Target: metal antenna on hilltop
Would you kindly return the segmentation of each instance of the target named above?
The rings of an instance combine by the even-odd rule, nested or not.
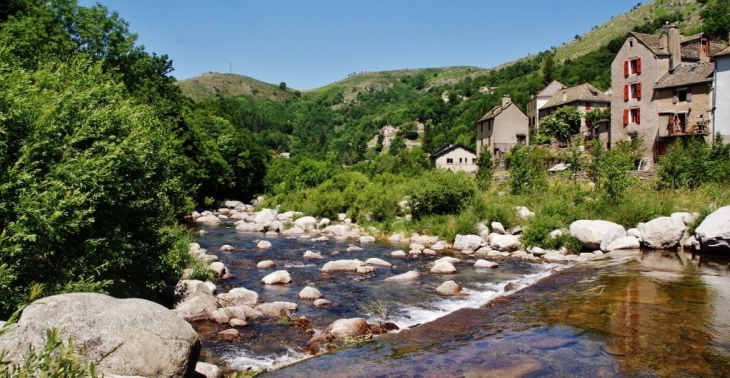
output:
[[[232,61],[229,61],[229,73],[233,74],[232,73]]]

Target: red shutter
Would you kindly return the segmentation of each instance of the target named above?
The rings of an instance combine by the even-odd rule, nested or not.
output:
[[[590,102],[586,102],[585,105],[585,110],[591,110],[591,104]]]
[[[637,108],[636,111],[636,122],[634,123],[639,124],[641,123],[640,120],[640,108]]]
[[[636,69],[636,73],[639,74],[640,74],[642,69],[641,66],[641,58],[637,58]]]
[[[629,99],[629,86],[627,83],[624,87],[624,100],[626,103]]]
[[[629,109],[624,109],[623,118],[623,124],[624,126],[628,125],[629,121]]]
[[[629,61],[625,61],[624,64],[624,76],[627,77],[629,76]]]
[[[642,89],[641,82],[637,83],[637,94],[636,98],[640,100],[641,99]]]

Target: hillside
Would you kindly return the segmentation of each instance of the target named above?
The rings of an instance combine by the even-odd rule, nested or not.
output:
[[[199,76],[177,82],[183,93],[183,94],[197,102],[207,99],[214,98],[219,96],[226,97],[232,97],[242,95],[247,95],[257,99],[266,99],[274,101],[284,100],[293,96],[292,92],[280,89],[278,86],[260,81],[250,77],[234,74],[208,72]]]
[[[605,45],[613,39],[623,35],[646,23],[654,20],[667,19],[676,14],[681,14],[683,20],[677,23],[681,31],[688,36],[700,30],[702,23],[700,12],[703,6],[696,0],[655,0],[635,7],[623,14],[611,18],[603,24],[595,26],[589,31],[579,36],[580,37],[555,48],[555,55],[557,60],[574,59],[596,50]]]

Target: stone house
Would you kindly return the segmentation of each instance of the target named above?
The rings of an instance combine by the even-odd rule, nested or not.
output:
[[[477,154],[471,149],[460,144],[454,145],[449,144],[444,146],[429,156],[430,163],[432,168],[436,168],[447,169],[455,172],[458,171],[463,171],[469,173],[475,173],[477,170]]]
[[[711,104],[712,88],[705,75],[713,76],[714,67],[708,64],[711,55],[723,49],[723,45],[710,42],[706,34],[702,33],[691,36],[682,36],[676,27],[667,25],[659,36],[631,32],[611,63],[612,91],[611,118],[611,134],[614,141],[633,139],[641,134],[644,144],[644,159],[648,162],[654,161],[666,151],[666,144],[677,138],[708,136],[712,134]],[[683,126],[676,130],[677,123]]]
[[[500,156],[509,151],[517,144],[529,144],[529,121],[527,116],[511,101],[510,97],[506,96],[502,100],[502,104],[495,107],[488,112],[476,122],[476,138],[477,156],[484,150],[485,150],[496,156]]]
[[[712,118],[714,121],[714,133],[721,133],[725,143],[730,142],[730,47],[729,47],[712,56],[715,64],[714,83],[714,102],[713,107],[714,113]]]
[[[554,80],[536,95],[531,96],[531,98],[526,107],[526,115],[528,116],[529,124],[529,131],[531,134],[537,132],[539,125],[539,111],[552,97],[559,90],[566,87],[561,83],[555,80]]]
[[[568,88],[564,87],[557,91],[542,107],[539,111],[539,118],[543,118],[553,113],[560,108],[567,106],[576,108],[582,116],[580,133],[585,136],[589,136],[589,132],[592,128],[588,123],[585,117],[586,113],[595,109],[604,110],[610,108],[611,102],[611,97],[589,84],[586,83]],[[610,136],[605,133],[600,138],[604,141],[604,145],[610,145]],[[600,131],[601,127],[595,130]],[[599,135],[594,136],[599,137]]]

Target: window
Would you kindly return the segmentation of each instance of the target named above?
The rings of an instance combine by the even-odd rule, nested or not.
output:
[[[526,135],[522,134],[518,134],[516,135],[517,141],[518,143],[523,145],[526,144]]]
[[[472,158],[472,164],[476,164],[477,160],[476,158]]]
[[[447,164],[453,164],[453,158],[447,158]]]
[[[640,109],[638,108],[632,108],[628,109],[624,109],[623,120],[624,127],[625,126],[629,124],[640,124]]]
[[[641,73],[641,58],[636,58],[625,61],[624,62],[624,76],[627,77],[630,75],[636,75]]]
[[[591,110],[591,104],[590,102],[586,102],[585,105],[585,109],[586,111]]]
[[[459,158],[459,164],[463,163],[462,162],[462,158]]]
[[[686,88],[681,88],[676,90],[674,95],[673,98],[673,103],[684,102],[691,102],[691,92]]]
[[[640,82],[638,83],[634,83],[625,85],[624,88],[624,101],[628,101],[631,99],[641,100],[641,94],[642,90],[641,88],[641,84]]]

